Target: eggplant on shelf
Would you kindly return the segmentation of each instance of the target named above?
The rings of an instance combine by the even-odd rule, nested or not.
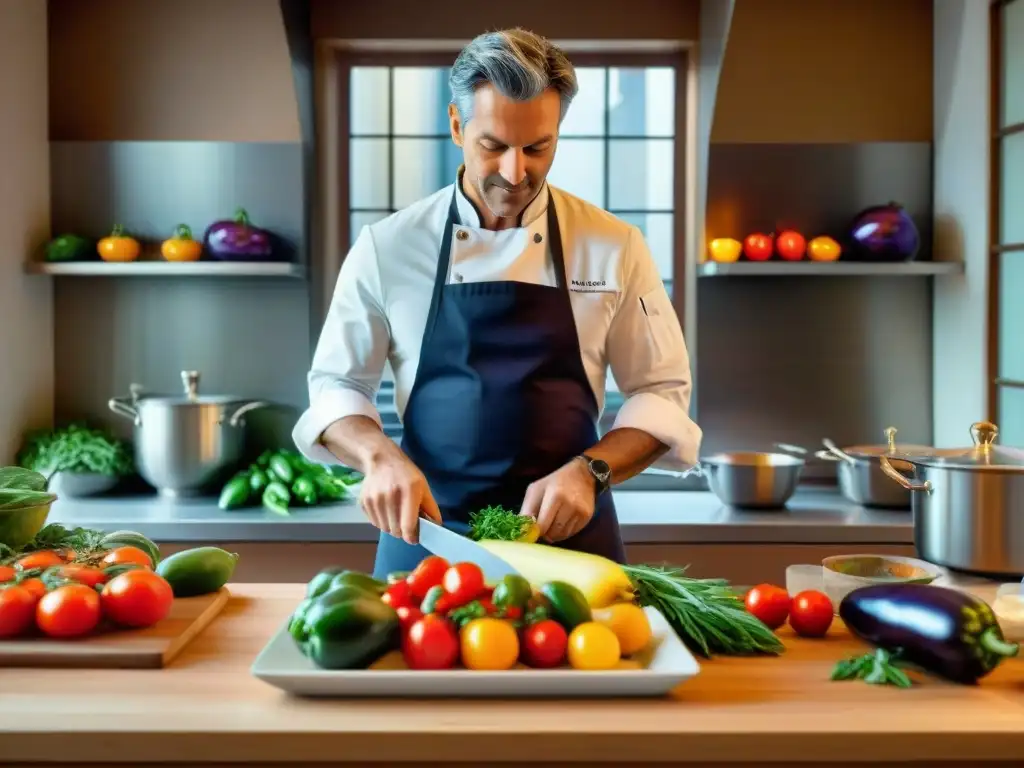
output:
[[[872,585],[853,590],[840,602],[839,615],[852,633],[861,639],[892,654],[898,660],[958,683],[971,684],[990,674],[1003,660],[1018,655],[1018,644],[1006,640],[990,606],[975,596],[946,587],[906,583]]]

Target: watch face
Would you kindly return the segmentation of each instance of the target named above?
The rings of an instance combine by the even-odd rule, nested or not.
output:
[[[598,459],[591,460],[591,466],[592,472],[602,480],[606,480],[610,474],[610,467],[605,461]]]

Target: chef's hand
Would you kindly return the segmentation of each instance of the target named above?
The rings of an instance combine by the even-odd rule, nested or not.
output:
[[[416,544],[418,540],[418,520],[421,514],[440,524],[441,515],[423,474],[407,457],[397,452],[368,466],[361,486],[360,503],[370,522],[379,529],[410,544]]]
[[[551,542],[564,541],[583,529],[593,516],[595,508],[595,480],[582,460],[575,459],[553,473],[531,484],[527,489],[520,513],[536,519],[541,537]]]

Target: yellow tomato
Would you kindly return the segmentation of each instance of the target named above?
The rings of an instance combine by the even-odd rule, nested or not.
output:
[[[161,243],[161,252],[165,260],[175,262],[198,261],[202,253],[202,244],[193,239],[191,230],[186,224],[181,224],[177,228],[173,236]]]
[[[619,641],[614,632],[605,625],[592,621],[578,625],[569,635],[567,652],[570,665],[576,670],[597,671],[608,670],[617,666],[621,658],[621,649]]]
[[[810,259],[816,261],[834,261],[840,258],[841,252],[841,246],[833,238],[825,236],[820,236],[811,240],[808,244],[807,248]]]
[[[516,664],[519,654],[519,640],[516,630],[510,622],[495,618],[479,618],[471,621],[464,626],[460,634],[461,656],[463,664],[468,670],[509,670]]]
[[[619,642],[622,655],[628,656],[643,650],[650,642],[652,635],[651,627],[646,613],[644,609],[632,603],[624,603],[613,604],[606,608],[593,611],[594,620],[612,630]]]
[[[110,262],[132,262],[138,259],[140,251],[140,245],[138,241],[124,233],[124,228],[120,225],[116,225],[109,236],[102,238],[97,244],[97,250],[102,260]]]
[[[737,240],[730,238],[715,238],[709,244],[709,253],[712,261],[720,263],[727,263],[736,262],[739,258],[742,251],[742,244]]]

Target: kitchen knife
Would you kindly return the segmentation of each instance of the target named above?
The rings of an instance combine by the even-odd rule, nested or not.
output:
[[[472,562],[482,569],[485,581],[489,584],[495,584],[506,576],[518,573],[506,561],[491,553],[470,539],[447,529],[421,516],[419,523],[419,544],[430,552],[444,558],[451,564],[462,562]]]

